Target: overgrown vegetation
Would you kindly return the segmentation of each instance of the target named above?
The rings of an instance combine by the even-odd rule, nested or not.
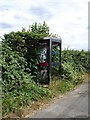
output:
[[[68,91],[69,91],[75,87],[77,85],[78,85],[84,81],[82,80],[88,79],[88,75],[84,73],[88,73],[88,71],[90,68],[90,59],[89,61],[90,52],[88,51],[81,50],[81,51],[76,50],[72,50],[66,49],[67,50],[63,50],[62,53],[62,61],[61,76],[61,80],[57,80],[59,79],[56,77],[53,79],[54,81],[53,85],[51,86],[52,90],[51,88],[52,92],[54,87],[54,91],[53,93],[57,94],[58,92],[62,94],[67,92]],[[58,51],[58,50],[59,49],[55,50]]]
[[[38,84],[36,84],[35,80],[37,80],[36,78],[37,74],[37,70],[38,58],[39,60],[37,53],[37,46],[38,40],[42,39],[45,36],[47,36],[49,29],[45,22],[44,21],[43,25],[37,25],[36,23],[31,26],[31,31],[29,30],[22,29],[22,31],[14,32],[9,33],[4,35],[4,39],[2,41],[2,81],[3,99],[3,115],[5,115],[9,113],[10,112],[14,112],[21,107],[26,105],[30,103],[32,101],[36,101],[39,99],[41,99],[46,96],[50,96],[50,92],[49,90],[42,87]],[[36,30],[39,30],[37,33]],[[40,32],[41,30],[41,34]]]
[[[62,77],[67,80],[71,80],[74,79],[75,81],[75,77],[79,75],[77,74],[80,72],[84,73],[82,72],[87,72],[88,70],[89,59],[88,61],[89,55],[90,53],[86,51],[82,50],[81,51],[75,50],[64,50],[62,53],[63,58],[62,65]]]
[[[39,40],[43,40],[41,39],[46,36],[50,36],[49,29],[48,25],[44,22],[43,24],[38,24],[36,23],[30,26],[29,30],[25,30],[23,27],[22,31],[14,32],[8,33],[10,34],[5,34],[3,39],[2,40],[2,62],[1,60],[2,68],[2,97],[3,101],[2,105],[3,115],[4,116],[11,112],[15,113],[17,111],[21,108],[28,105],[33,101],[37,101],[46,97],[47,98],[53,97],[53,90],[48,88],[44,88],[38,83],[37,82],[37,65],[39,61],[39,57],[37,51],[37,44]],[[70,90],[72,87],[82,82],[83,79],[82,78],[81,73],[87,72],[88,68],[88,56],[90,53],[83,50],[82,51],[72,50],[65,50],[63,51],[62,52],[62,79],[59,81],[57,86],[58,86],[56,91],[60,91],[60,93],[63,93]]]

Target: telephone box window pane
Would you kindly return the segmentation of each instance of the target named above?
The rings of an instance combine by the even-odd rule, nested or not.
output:
[[[47,43],[40,43],[38,47],[38,53],[40,60],[39,58],[38,71],[38,77],[37,75],[38,78],[38,82],[43,84],[47,84],[48,82],[48,66],[47,53],[48,46]]]
[[[60,47],[58,45],[54,45],[52,48],[52,75],[55,76],[59,74],[58,70],[59,71],[60,62],[60,58],[59,60],[60,56]]]

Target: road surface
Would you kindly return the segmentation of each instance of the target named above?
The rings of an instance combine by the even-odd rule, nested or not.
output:
[[[81,85],[77,87],[78,88],[66,94],[64,97],[57,100],[55,101],[57,102],[53,103],[46,108],[42,110],[39,111],[32,116],[28,117],[30,116],[27,117],[32,118],[88,118],[88,95],[90,92],[88,90],[88,83],[90,84],[89,82],[86,82]]]

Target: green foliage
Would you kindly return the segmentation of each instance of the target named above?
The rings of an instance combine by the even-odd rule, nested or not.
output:
[[[67,80],[71,80],[75,79],[75,76],[77,76],[79,72],[83,72],[81,73],[88,71],[88,65],[89,61],[88,58],[88,54],[90,54],[88,51],[83,51],[85,50],[80,51],[74,50],[64,50],[62,53],[62,71],[61,69],[62,73],[62,78]]]
[[[12,50],[8,45],[4,44],[2,44],[2,76],[3,82],[2,80],[3,90],[4,92],[8,92],[9,90],[9,92],[13,90],[13,89],[17,89],[20,88],[25,81],[24,81],[27,75],[24,71],[25,67],[24,66],[26,63],[25,59],[17,54],[14,50],[13,52]]]
[[[71,83],[72,82],[66,81],[62,81],[64,82],[61,82],[57,89],[61,92],[60,93],[64,94],[65,93],[70,90],[73,86]]]
[[[37,76],[37,66],[39,59],[37,52],[37,45],[38,41],[42,39],[45,36],[47,36],[49,29],[45,22],[44,21],[43,25],[36,25],[38,26],[37,30],[39,31],[38,33],[34,28],[36,26],[32,25],[31,30],[32,31],[28,30],[22,29],[22,31],[14,32],[8,33],[10,34],[5,34],[1,44],[2,44],[2,54],[2,60],[0,61],[2,65],[2,80],[3,104],[3,113],[4,115],[10,112],[13,112],[14,110],[24,106],[25,105],[29,104],[30,101],[36,101],[39,99],[41,99],[46,96],[50,96],[51,92],[50,94],[49,90],[42,87],[34,82]],[[40,31],[41,30],[43,30],[43,33],[40,33]]]
[[[3,106],[2,110],[3,108],[3,113],[4,115],[9,113],[10,112],[15,112],[21,108],[28,105],[30,102],[40,100],[38,99],[42,99],[46,96],[47,98],[47,96],[49,97],[51,96],[51,92],[47,89],[43,88],[42,86],[38,85],[34,82],[32,80],[30,83],[31,78],[28,76],[30,78],[24,80],[27,81],[25,84],[23,84],[22,88],[17,89],[12,91],[13,92],[8,92],[4,93],[3,100]]]
[[[2,64],[2,83],[3,101],[2,106],[3,104],[3,115],[5,115],[9,113],[10,112],[14,112],[18,109],[24,106],[29,104],[32,101],[36,101],[45,97],[51,97],[52,95],[51,91],[49,89],[45,88],[44,88],[35,82],[33,81],[38,81],[37,76],[38,68],[37,70],[37,65],[40,59],[37,52],[37,45],[39,41],[43,39],[43,37],[48,36],[49,36],[49,28],[45,22],[42,24],[38,24],[36,23],[30,26],[29,30],[25,30],[23,27],[22,31],[14,32],[8,33],[10,34],[5,34],[3,39],[2,40],[2,50],[1,52],[2,56],[2,61],[0,61],[0,64]],[[57,88],[61,93],[65,93],[63,92],[70,90],[70,87],[79,84],[81,81],[82,83],[82,76],[81,78],[78,74],[81,72],[86,72],[88,69],[88,64],[89,60],[88,58],[90,54],[89,52],[83,51],[65,50],[63,51],[62,52],[62,76],[61,76],[63,80],[58,86]],[[59,54],[53,56],[53,59],[55,59],[55,61],[59,61]],[[56,69],[55,67],[53,75],[55,73],[57,73],[57,68]],[[58,53],[58,48],[54,48],[56,53],[57,51]]]
[[[81,72],[89,70],[88,69],[89,58],[88,60],[89,57],[88,57],[90,53],[88,51],[80,50],[82,51],[74,50],[64,50],[62,53],[63,63],[68,61],[69,62],[72,64],[73,64],[74,69]]]
[[[6,46],[10,47],[10,50],[11,48],[13,52],[15,52],[15,54],[16,54],[22,57],[23,57],[23,58],[26,62],[23,64],[25,69],[25,72],[29,73],[33,76],[34,80],[36,80],[37,72],[37,65],[39,61],[39,57],[37,51],[37,45],[40,39],[41,40],[44,38],[42,37],[49,36],[49,28],[45,22],[42,23],[44,24],[38,24],[36,23],[30,26],[29,30],[25,30],[23,27],[22,31],[14,32],[8,33],[10,34],[6,34],[4,35],[3,44],[3,48],[6,44]],[[13,54],[14,54],[14,53],[11,53]]]
[[[41,23],[37,24],[36,22],[32,25],[31,26],[31,32],[38,34],[44,34],[46,36],[50,35],[49,34],[49,28],[45,21],[44,20],[43,24],[39,24]]]

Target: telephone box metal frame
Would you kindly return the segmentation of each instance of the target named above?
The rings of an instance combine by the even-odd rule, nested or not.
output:
[[[38,42],[42,44],[43,43],[47,43],[48,47],[47,55],[48,59],[48,84],[50,84],[52,79],[52,49],[53,45],[57,44],[59,46],[60,50],[60,55],[59,53],[60,56],[59,61],[60,65],[59,63],[59,69],[58,73],[61,77],[61,61],[62,57],[61,59],[62,45],[62,39],[61,38],[57,38],[51,37],[53,38],[49,37],[44,37],[43,40],[41,40]]]

